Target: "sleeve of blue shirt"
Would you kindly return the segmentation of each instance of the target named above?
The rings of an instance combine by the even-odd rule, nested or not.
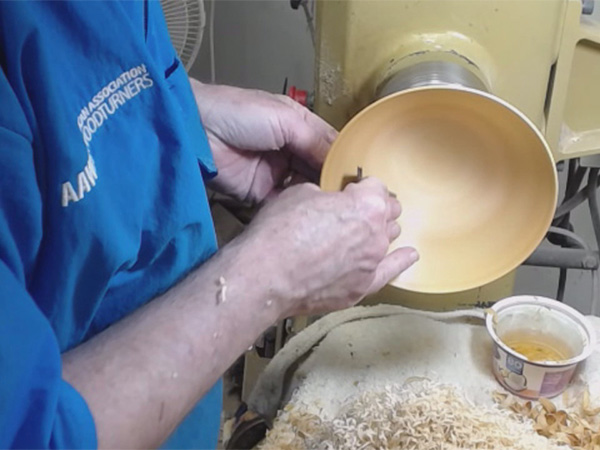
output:
[[[27,280],[33,274],[42,234],[42,199],[35,172],[31,133],[24,113],[2,71],[0,71],[0,367],[0,448],[96,448],[97,444],[94,422],[86,403],[77,391],[62,379],[60,350],[51,325],[27,291]]]

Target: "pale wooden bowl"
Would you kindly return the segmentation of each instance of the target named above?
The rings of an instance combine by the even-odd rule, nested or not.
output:
[[[393,94],[374,103],[355,116],[344,128],[330,150],[322,171],[321,185],[324,190],[339,190],[356,175],[358,166],[362,167],[363,177],[375,176],[384,181],[403,205],[403,213],[399,220],[403,234],[392,244],[391,249],[410,245],[418,249],[421,257],[418,263],[390,284],[403,289],[425,293],[451,293],[479,287],[502,277],[520,265],[536,248],[546,233],[555,211],[558,187],[556,170],[551,153],[541,133],[526,116],[504,101],[492,95],[471,89],[438,86],[412,89]]]

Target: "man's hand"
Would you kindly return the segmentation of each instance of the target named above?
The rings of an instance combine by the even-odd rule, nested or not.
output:
[[[352,306],[366,295],[376,292],[419,259],[416,250],[411,248],[400,248],[388,255],[389,244],[400,235],[400,228],[396,221],[402,210],[397,200],[389,195],[387,188],[376,178],[368,178],[358,183],[348,185],[343,192],[323,192],[316,186],[306,183],[288,189],[261,210],[241,239],[256,243],[248,248],[261,255],[262,264],[248,270],[259,270],[263,273],[254,273],[255,278],[269,278],[276,298],[283,299],[281,317],[327,311]]]
[[[241,201],[260,202],[279,190],[286,179],[293,184],[307,180],[315,181],[328,150],[337,133],[331,126],[305,108],[286,96],[226,86],[205,85],[191,78],[190,80],[219,174],[211,183],[211,187],[223,193],[233,196]]]

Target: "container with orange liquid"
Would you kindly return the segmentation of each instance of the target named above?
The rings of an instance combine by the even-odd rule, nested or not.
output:
[[[531,296],[518,296],[502,300],[493,306],[486,318],[487,329],[494,342],[493,372],[499,383],[512,393],[521,397],[535,399],[542,397],[551,398],[563,392],[571,380],[578,364],[586,359],[592,352],[596,344],[596,338],[594,330],[584,316],[572,308],[557,301],[541,297]]]

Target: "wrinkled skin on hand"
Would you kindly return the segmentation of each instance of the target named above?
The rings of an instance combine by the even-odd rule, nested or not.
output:
[[[210,184],[213,189],[247,202],[259,203],[279,192],[285,179],[291,179],[291,185],[308,180],[315,181],[330,146],[337,135],[336,131],[323,120],[287,96],[270,94],[266,92],[226,86],[205,85],[195,80],[190,80],[219,174]]]
[[[288,189],[263,208],[252,223],[244,237],[249,243],[260,243],[255,249],[262,257],[260,268],[263,275],[277,280],[277,290],[283,292],[282,317],[300,314],[313,314],[352,306],[365,296],[375,292],[414,263],[419,257],[413,248],[400,248],[388,254],[389,245],[401,232],[396,220],[402,212],[398,201],[390,196],[386,187],[376,178],[368,178],[358,183],[348,185],[343,192],[324,192],[314,185],[305,183]]]
[[[267,284],[282,318],[300,314],[313,314],[352,306],[365,296],[377,291],[416,261],[419,257],[413,248],[402,248],[388,254],[389,245],[401,232],[396,220],[400,214],[400,203],[390,196],[385,186],[373,177],[347,186],[343,192],[323,192],[314,184],[304,183],[281,190],[282,180],[292,177],[292,185],[307,179],[315,180],[331,144],[337,135],[336,131],[316,115],[287,97],[264,92],[231,87],[206,85],[190,80],[219,173],[212,183],[212,188],[242,200],[257,203],[269,198],[247,230],[236,240],[245,259],[252,261],[244,272],[247,277]]]

